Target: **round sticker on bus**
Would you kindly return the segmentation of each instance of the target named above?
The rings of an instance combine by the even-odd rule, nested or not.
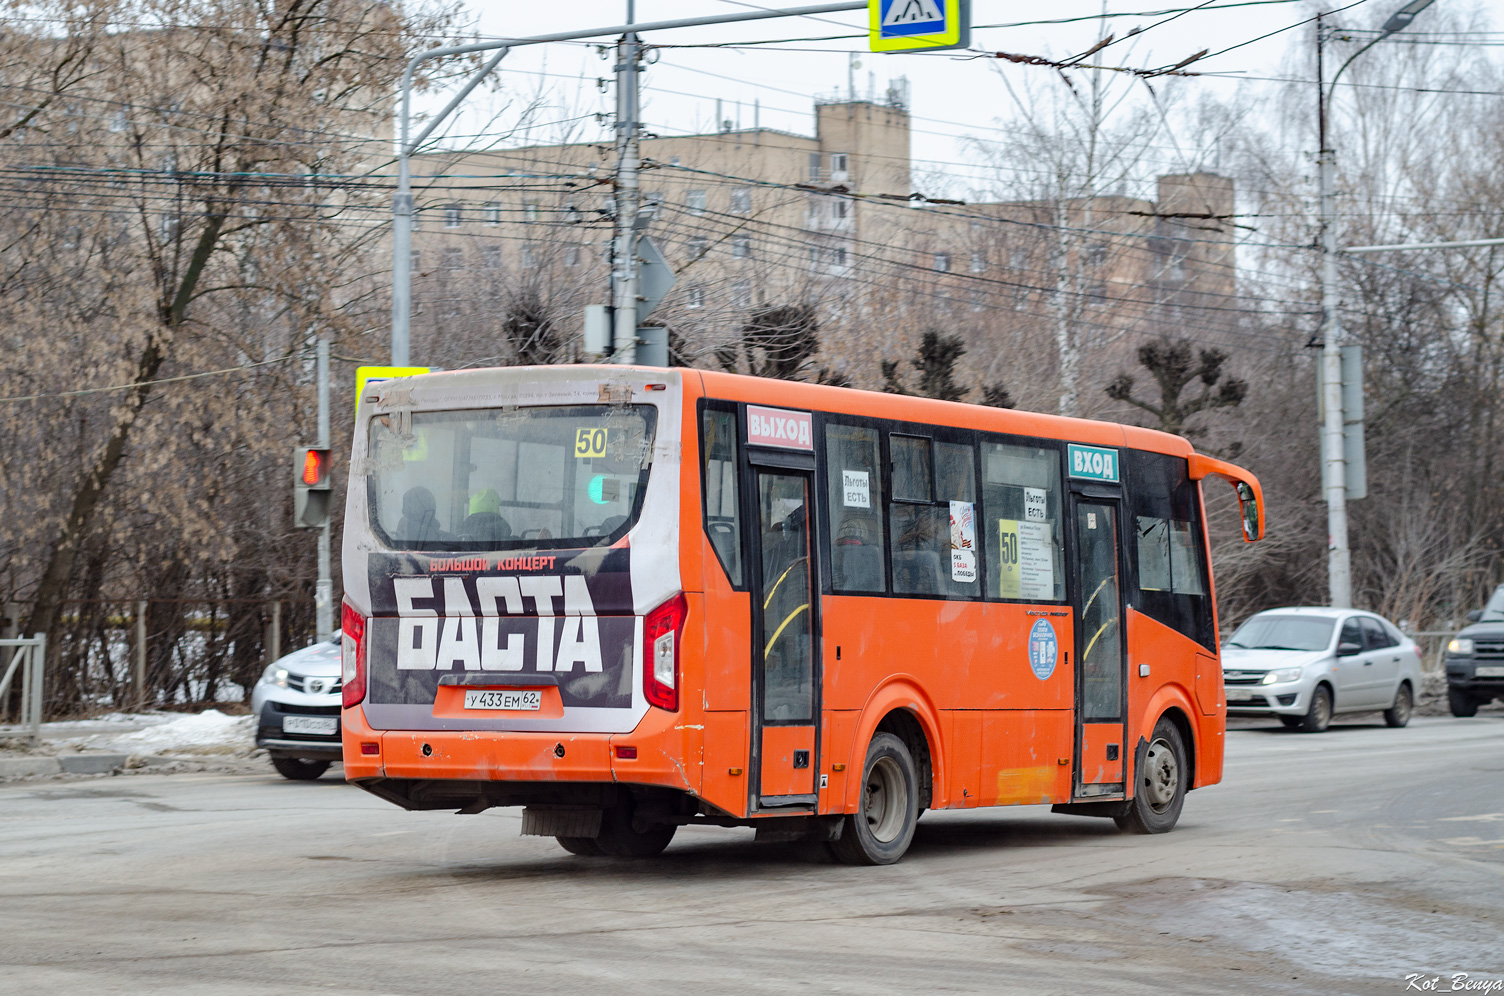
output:
[[[1052,625],[1047,619],[1040,618],[1034,623],[1029,638],[1029,664],[1035,676],[1041,680],[1046,680],[1052,675],[1057,663],[1058,651],[1058,641]]]

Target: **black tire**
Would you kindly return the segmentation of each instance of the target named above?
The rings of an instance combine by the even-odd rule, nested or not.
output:
[[[1408,682],[1402,682],[1396,692],[1394,701],[1390,708],[1385,710],[1383,714],[1386,725],[1392,728],[1401,728],[1407,725],[1413,712],[1413,693]]]
[[[1448,692],[1448,702],[1450,711],[1453,716],[1463,718],[1476,716],[1480,702],[1458,689],[1449,687]]]
[[[1155,834],[1168,832],[1175,826],[1182,810],[1190,773],[1183,741],[1176,723],[1163,716],[1157,723],[1151,740],[1140,748],[1136,762],[1136,789],[1127,814],[1113,818],[1121,830],[1142,834]]]
[[[1283,726],[1288,729],[1298,729],[1302,721],[1302,717],[1294,716],[1282,715],[1278,717]]]
[[[567,851],[578,856],[601,856],[605,854],[596,838],[557,836],[556,841]]]
[[[315,780],[322,776],[329,768],[333,762],[325,760],[315,760],[290,757],[273,756],[271,760],[274,767],[283,777],[292,780]]]
[[[1318,733],[1327,729],[1330,724],[1332,716],[1332,699],[1330,690],[1324,685],[1318,685],[1314,691],[1307,713],[1299,721],[1297,727],[1303,733]]]
[[[640,831],[633,828],[631,806],[623,804],[607,809],[603,815],[601,834],[592,842],[600,849],[599,853],[615,858],[644,858],[656,856],[668,846],[677,831],[677,825],[653,826]],[[562,845],[565,838],[557,838]]]
[[[893,734],[879,733],[871,740],[864,764],[858,813],[844,817],[840,839],[829,843],[829,851],[842,863],[857,865],[885,865],[897,862],[909,848],[914,835],[918,811],[918,778],[912,757],[905,743]]]

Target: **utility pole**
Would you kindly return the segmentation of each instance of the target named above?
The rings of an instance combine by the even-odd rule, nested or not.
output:
[[[318,575],[315,592],[316,626],[316,642],[330,639],[334,630],[334,618],[332,602],[331,559],[331,515],[326,515],[318,536]],[[317,341],[317,372],[318,414],[317,419],[318,447],[327,450],[330,446],[330,387],[329,340],[320,336]]]
[[[1347,608],[1352,606],[1351,569],[1347,507],[1347,472],[1344,435],[1345,417],[1343,402],[1342,351],[1337,270],[1337,222],[1335,208],[1335,152],[1329,139],[1329,106],[1338,79],[1353,61],[1374,45],[1408,26],[1433,0],[1411,0],[1385,22],[1376,36],[1350,55],[1328,82],[1324,70],[1324,48],[1327,37],[1322,14],[1317,17],[1318,158],[1319,210],[1322,257],[1322,351],[1318,379],[1323,490],[1328,508],[1329,604],[1334,607]]]
[[[1337,239],[1334,190],[1335,154],[1328,140],[1328,94],[1324,73],[1325,28],[1322,14],[1317,17],[1317,40],[1319,225],[1322,256],[1322,348],[1318,379],[1318,410],[1321,416],[1321,450],[1322,484],[1328,511],[1328,549],[1329,603],[1334,607],[1351,607],[1351,569],[1346,501],[1346,474],[1343,431],[1344,421],[1341,368],[1341,332],[1338,308],[1337,263]]]
[[[629,31],[618,41],[616,70],[617,78],[616,140],[617,168],[615,197],[614,242],[612,282],[614,313],[612,362],[628,364],[635,362],[636,352],[639,271],[636,255],[637,217],[640,204],[640,172],[638,78],[641,49],[638,34]]]

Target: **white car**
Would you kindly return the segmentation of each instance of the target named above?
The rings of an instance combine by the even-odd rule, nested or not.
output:
[[[1228,715],[1277,716],[1286,727],[1317,733],[1327,728],[1334,714],[1382,710],[1387,725],[1401,728],[1408,723],[1421,681],[1421,657],[1416,645],[1385,618],[1365,611],[1319,607],[1274,608],[1256,614],[1243,623],[1221,649]]]
[[[318,779],[342,754],[340,719],[342,693],[341,670],[341,636],[287,654],[268,666],[252,692],[252,712],[258,717],[256,745],[267,750],[275,769],[286,778],[297,780]]]

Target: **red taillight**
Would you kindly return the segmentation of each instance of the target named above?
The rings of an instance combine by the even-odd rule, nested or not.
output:
[[[644,620],[643,675],[645,697],[650,704],[668,710],[677,710],[679,701],[680,670],[679,665],[679,647],[687,612],[687,600],[683,593],[678,593],[648,613]]]
[[[638,750],[636,746],[616,745],[614,751],[616,758],[621,759],[636,759],[638,755]]]
[[[342,701],[343,707],[348,708],[358,704],[364,699],[366,692],[366,646],[364,640],[366,619],[347,600],[342,606],[342,680],[343,688]]]

